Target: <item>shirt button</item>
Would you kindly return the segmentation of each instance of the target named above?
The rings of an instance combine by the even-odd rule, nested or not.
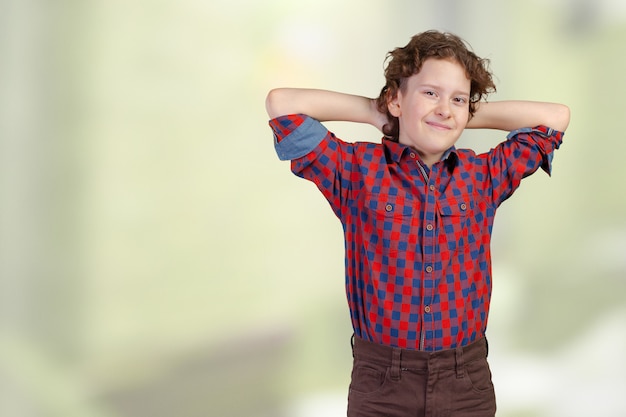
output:
[[[391,212],[393,209],[393,205],[389,204],[387,204],[385,205],[385,209],[387,212]]]
[[[433,267],[429,265],[426,268],[426,272],[431,273],[433,271]]]
[[[463,202],[460,206],[461,210],[463,210],[463,211],[467,209],[467,205],[464,203]]]
[[[432,231],[434,227],[433,226],[432,224],[428,224],[427,223],[426,228],[428,231]]]
[[[428,304],[427,306],[425,306],[424,311],[425,313],[429,313],[431,312],[431,308]]]
[[[432,192],[433,191],[435,190],[435,186],[434,185],[430,185],[429,188]]]
[[[412,152],[408,155],[412,158],[415,159],[416,155],[414,152]]]

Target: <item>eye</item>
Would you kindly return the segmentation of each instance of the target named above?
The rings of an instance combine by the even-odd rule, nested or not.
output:
[[[424,93],[425,95],[433,97],[437,95],[436,94],[434,91],[430,90],[428,90],[424,91]]]
[[[468,99],[464,97],[455,97],[453,100],[456,104],[463,105],[467,103],[468,101]]]

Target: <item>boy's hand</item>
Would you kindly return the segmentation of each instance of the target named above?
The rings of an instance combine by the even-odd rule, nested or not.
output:
[[[370,123],[377,128],[380,132],[384,133],[383,130],[384,126],[390,122],[387,112],[381,113],[378,109],[376,99],[370,99],[370,109],[371,119]]]

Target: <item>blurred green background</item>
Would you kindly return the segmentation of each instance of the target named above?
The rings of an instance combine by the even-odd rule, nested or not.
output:
[[[343,245],[341,227],[316,187],[293,176],[275,154],[264,108],[265,93],[275,86],[321,87],[375,97],[383,83],[383,59],[388,50],[406,44],[411,35],[431,28],[452,31],[467,39],[478,54],[490,59],[499,91],[492,99],[526,99],[564,102],[572,108],[572,123],[555,158],[552,178],[537,172],[499,210],[493,240],[494,295],[488,334],[500,416],[626,416],[626,199],[624,192],[626,140],[623,136],[626,59],[626,4],[615,0],[474,0],[385,1],[189,0],[0,0],[0,416],[158,417],[162,416],[277,417],[343,416],[351,366],[349,317],[343,289]],[[371,127],[337,123],[328,125],[342,138],[378,141],[380,134]],[[505,133],[470,131],[459,144],[484,151],[503,140]]]

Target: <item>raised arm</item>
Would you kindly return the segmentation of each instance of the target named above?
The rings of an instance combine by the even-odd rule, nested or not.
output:
[[[312,89],[281,88],[271,90],[268,94],[266,100],[266,110],[270,118],[291,114],[302,113],[321,121],[345,121],[371,124],[381,130],[386,121],[386,116],[377,111],[375,100],[360,96],[324,90]]]
[[[539,125],[543,125],[561,131],[565,131],[568,126],[570,118],[570,111],[568,107],[562,104],[544,102],[528,101],[497,101],[493,102],[481,102],[474,116],[469,122],[467,128],[479,128],[496,129],[510,131],[526,127],[533,127]]]

